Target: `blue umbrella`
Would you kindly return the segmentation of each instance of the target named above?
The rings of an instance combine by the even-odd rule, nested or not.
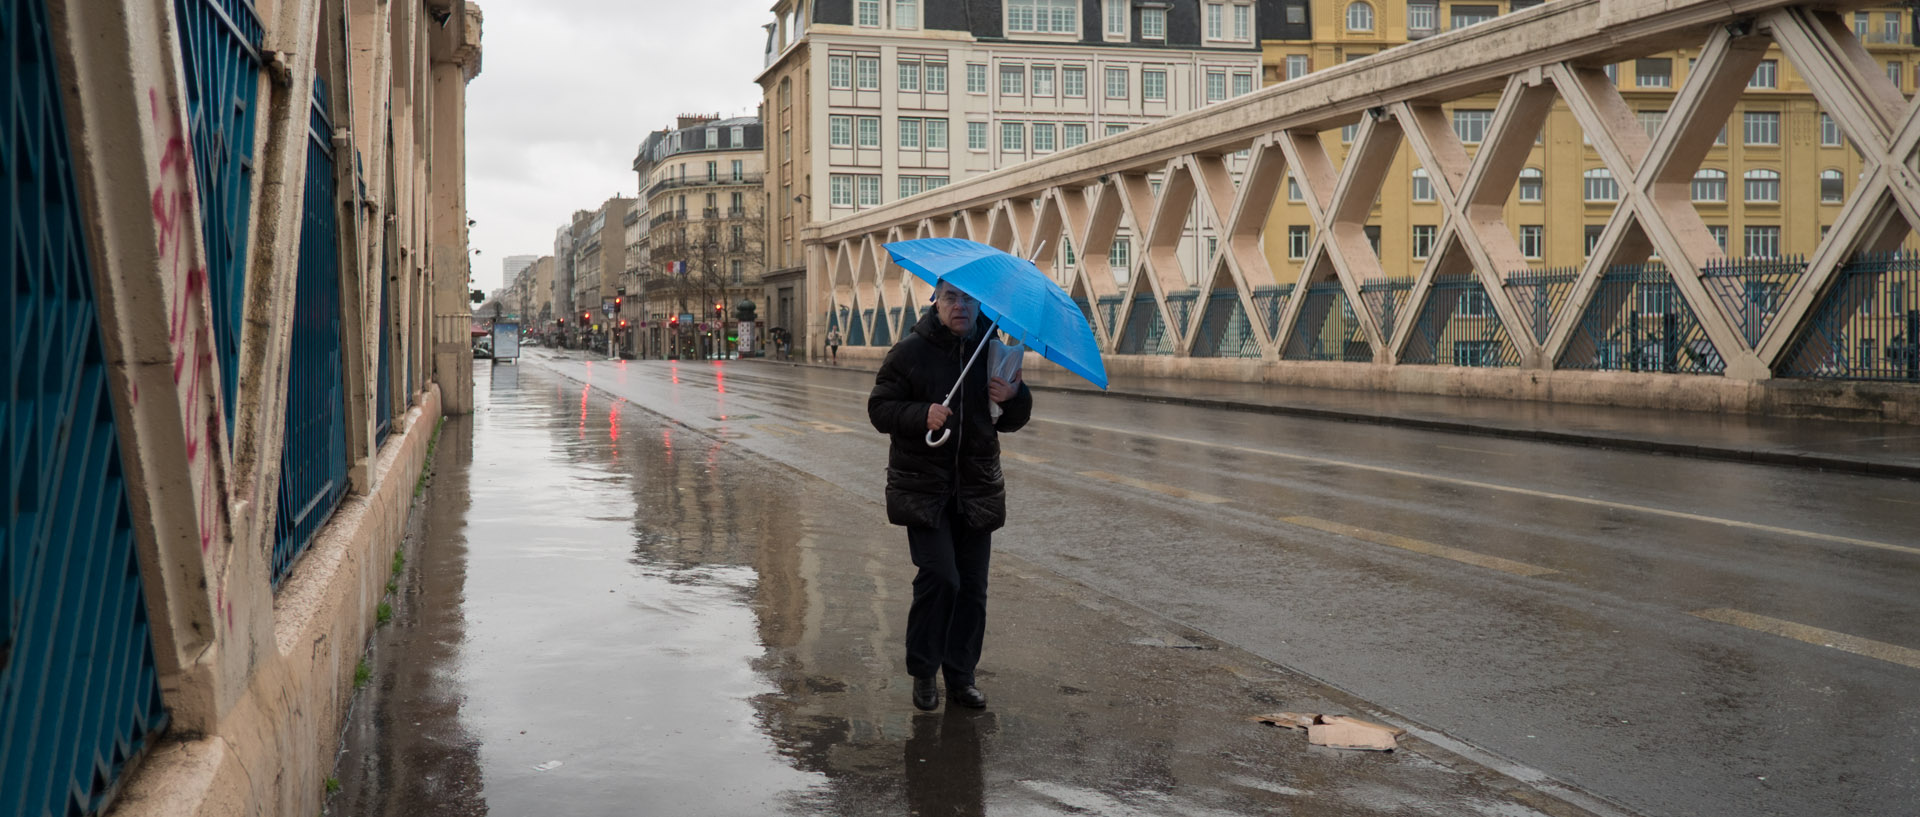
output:
[[[978,300],[982,311],[998,328],[1057,364],[1104,389],[1108,381],[1093,332],[1079,306],[1030,261],[977,242],[953,238],[929,238],[884,244],[895,263],[931,284],[945,282]],[[960,375],[962,379],[987,343],[981,343]],[[929,432],[929,444],[936,446],[945,441],[945,433],[936,443]],[[959,387],[958,382],[946,397],[949,403]]]

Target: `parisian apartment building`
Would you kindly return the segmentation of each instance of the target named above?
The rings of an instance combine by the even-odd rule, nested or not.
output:
[[[636,331],[634,351],[644,357],[661,357],[669,345],[693,346],[695,353],[731,353],[727,327],[735,324],[734,311],[743,299],[761,307],[765,251],[764,149],[761,120],[756,116],[729,118],[681,115],[673,127],[648,134],[631,165],[639,184],[641,205],[647,214],[646,260],[640,287],[627,293],[638,301],[637,308],[623,311]],[[686,316],[677,327],[671,324],[675,316]]]
[[[780,0],[768,30],[765,71],[757,78],[764,91],[770,269],[785,271],[805,266],[799,232],[809,224],[831,220],[1040,156],[1061,151],[1252,91],[1262,84],[1262,41],[1285,30],[1288,7],[1304,28],[1304,0],[1029,0],[926,2],[919,0]]]

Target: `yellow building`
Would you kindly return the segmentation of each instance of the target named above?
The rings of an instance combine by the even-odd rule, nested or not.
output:
[[[1791,65],[1774,46],[1694,180],[1694,205],[1729,258],[1758,258],[1810,254],[1835,219],[1864,165]],[[1523,252],[1536,269],[1575,267],[1584,263],[1618,201],[1618,189],[1566,105],[1557,101],[1507,206],[1506,217]],[[1266,40],[1263,45],[1264,84],[1269,85],[1539,3],[1526,0],[1421,3],[1416,0],[1311,1],[1311,41]],[[1434,250],[1433,240],[1444,215],[1425,172],[1403,140],[1368,227],[1389,278],[1411,278]],[[1698,50],[1678,50],[1609,66],[1622,96],[1650,133],[1661,123]],[[1892,8],[1854,13],[1855,30],[1905,94],[1914,90],[1916,61],[1906,13]],[[1281,281],[1296,280],[1311,237],[1302,233],[1310,223],[1300,187],[1289,178],[1286,198],[1270,213],[1266,253]],[[1489,94],[1444,105],[1470,156],[1491,122],[1499,95]],[[1321,135],[1336,166],[1344,162],[1355,128],[1346,128]]]

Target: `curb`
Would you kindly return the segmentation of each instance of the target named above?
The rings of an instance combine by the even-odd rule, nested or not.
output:
[[[1107,390],[1074,386],[1027,384],[1033,389],[1139,401],[1387,426],[1479,436],[1669,455],[1700,459],[1783,466],[1862,475],[1920,480],[1920,465],[1882,462],[1820,454],[1735,448],[1610,435],[1503,426],[1386,414],[1376,414],[1292,405],[1260,404],[1218,399]],[[859,365],[835,365],[756,358],[757,363],[835,370],[871,370]]]

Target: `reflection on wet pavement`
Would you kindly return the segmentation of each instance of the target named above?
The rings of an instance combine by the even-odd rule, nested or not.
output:
[[[618,396],[531,365],[477,368],[477,414],[447,423],[401,613],[378,637],[376,680],[353,714],[335,814],[1106,814],[1536,814],[1501,791],[1510,781],[1433,760],[1445,752],[1348,753],[1306,748],[1299,736],[1248,722],[1247,715],[1282,707],[1367,714],[1364,704],[1010,555],[996,555],[988,653],[980,679],[996,703],[987,711],[912,709],[898,647],[912,578],[903,539],[867,497],[635,406]],[[410,765],[387,760],[408,753],[435,758]],[[456,798],[427,778],[457,779]]]

